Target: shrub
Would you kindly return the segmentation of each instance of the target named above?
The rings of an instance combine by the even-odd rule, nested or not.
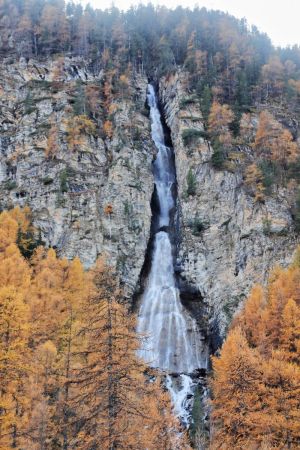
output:
[[[198,95],[191,95],[193,96],[182,98],[184,99],[181,99],[179,106],[181,108],[185,107],[187,105],[191,104],[196,103],[198,99],[197,96]]]
[[[297,196],[294,209],[293,211],[293,215],[295,230],[298,233],[300,233],[300,191],[299,189]]]
[[[203,221],[196,215],[194,218],[189,220],[188,223],[188,227],[192,230],[192,234],[196,236],[200,236],[203,231],[207,228],[207,223],[206,223]]]
[[[17,185],[16,181],[9,180],[5,182],[5,188],[8,190],[12,190],[16,188],[17,186]]]
[[[222,146],[218,140],[216,139],[212,141],[213,149],[213,154],[211,160],[212,165],[215,169],[219,170],[223,168],[225,160],[225,154]]]
[[[288,168],[288,178],[290,179],[294,179],[299,182],[300,182],[300,159],[299,157],[296,161],[292,162],[289,163]]]
[[[278,178],[279,173],[278,172],[278,167],[275,162],[268,160],[262,160],[259,164],[258,166],[262,174],[262,183],[264,187],[267,194],[270,194],[272,190],[272,187],[275,182]]]
[[[192,169],[189,169],[187,176],[187,195],[195,195],[196,193],[196,188],[197,186],[196,181],[196,177]]]
[[[60,178],[60,191],[63,193],[68,192],[68,173],[67,169],[65,169],[61,171],[59,176]]]
[[[207,132],[203,130],[196,129],[190,128],[192,129],[187,129],[183,130],[182,134],[182,138],[185,146],[193,142],[196,138],[200,137],[207,140],[208,136]]]
[[[266,218],[264,218],[262,222],[263,224],[263,233],[267,236],[269,236],[271,233],[271,229],[272,221],[270,219]]]

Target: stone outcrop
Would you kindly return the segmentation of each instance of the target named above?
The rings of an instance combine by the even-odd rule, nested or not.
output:
[[[160,86],[161,101],[164,108],[166,121],[170,129],[175,152],[178,183],[180,235],[179,249],[177,265],[182,284],[189,286],[196,294],[194,299],[205,305],[209,316],[210,327],[214,329],[213,335],[222,337],[233,314],[241,304],[253,284],[259,282],[265,283],[274,262],[285,266],[290,262],[297,243],[297,238],[293,230],[288,189],[279,188],[275,195],[266,198],[265,203],[257,203],[244,187],[242,171],[237,168],[234,172],[217,170],[212,167],[211,158],[213,150],[208,142],[199,136],[189,145],[185,145],[181,134],[188,129],[203,131],[203,124],[199,105],[189,100],[184,84],[185,73],[180,73],[161,81]],[[242,160],[244,151],[237,149],[236,158]],[[189,182],[193,184],[193,193],[189,195]]]

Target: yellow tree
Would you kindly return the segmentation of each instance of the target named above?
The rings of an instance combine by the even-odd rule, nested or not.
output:
[[[283,353],[285,357],[288,361],[296,363],[300,366],[300,307],[291,297],[286,304],[283,310],[282,317],[282,324],[281,331],[279,339],[279,346]]]
[[[28,423],[24,434],[25,436],[24,440],[27,448],[35,450],[50,448],[57,440],[57,426],[54,415],[58,387],[57,380],[57,350],[52,341],[47,341],[38,346],[35,350],[32,357],[32,363],[29,380],[27,387],[27,396],[29,400],[28,411]]]
[[[292,162],[296,160],[299,155],[299,148],[296,142],[294,142],[291,133],[286,129],[267,111],[262,111],[259,118],[259,122],[255,139],[255,148],[259,154],[265,157],[270,157],[273,161],[278,162],[283,166],[288,162]]]
[[[4,212],[0,214],[0,251],[2,251],[6,249],[9,245],[15,243],[17,239],[18,227],[18,223],[11,217],[9,213],[5,212]]]
[[[214,377],[212,384],[214,397],[212,418],[214,431],[211,448],[237,449],[250,448],[298,448],[300,431],[300,367],[299,363],[300,315],[299,301],[300,297],[300,270],[297,261],[286,270],[276,268],[270,276],[268,288],[264,291],[259,285],[254,288],[243,309],[234,320],[231,330],[224,344],[219,358],[214,358]],[[248,376],[243,369],[248,365],[251,369]],[[233,403],[237,410],[230,408]],[[237,372],[231,373],[236,366]],[[241,379],[236,374],[243,374]]]
[[[144,376],[145,366],[136,356],[136,352],[139,346],[139,340],[135,333],[135,318],[131,316],[125,306],[119,303],[121,293],[119,289],[115,274],[100,260],[94,270],[94,278],[95,288],[91,291],[87,304],[83,309],[83,323],[79,334],[84,337],[85,347],[80,353],[82,359],[80,367],[73,369],[72,391],[73,397],[72,404],[73,410],[78,419],[78,433],[75,441],[77,449],[89,449],[101,446],[102,449],[153,449],[160,448],[168,450],[175,448],[172,443],[178,431],[168,412],[167,407],[169,407],[157,384],[146,385]]]
[[[246,168],[245,175],[245,184],[250,188],[256,202],[260,202],[264,201],[264,193],[265,189],[263,183],[263,176],[262,172],[258,166],[254,163],[253,163]]]
[[[273,94],[277,93],[281,91],[284,85],[284,67],[279,57],[278,56],[274,56],[269,59],[269,62],[262,67],[262,80],[266,87],[266,96],[268,97],[270,93]]]
[[[243,331],[245,335],[250,346],[258,346],[261,341],[263,337],[262,334],[263,330],[260,327],[263,317],[264,311],[264,307],[266,302],[263,288],[259,285],[255,285],[251,291],[242,311],[234,318],[232,326],[235,327],[240,327]]]
[[[46,157],[49,158],[55,158],[59,150],[58,134],[59,132],[58,127],[56,123],[52,123],[49,132],[47,140],[47,146],[45,152]]]
[[[65,303],[63,293],[63,287],[64,279],[69,263],[65,260],[59,260],[56,256],[56,252],[52,249],[46,251],[41,248],[37,250],[32,260],[33,272],[33,278],[30,293],[29,303],[32,327],[32,337],[33,341],[36,346],[48,340],[55,341],[61,324],[65,315]]]
[[[94,135],[96,131],[96,126],[94,122],[85,115],[80,115],[70,119],[67,123],[67,141],[69,149],[73,152],[77,150],[84,142],[84,137],[88,135]]]
[[[218,101],[214,101],[211,107],[210,113],[208,119],[208,130],[212,137],[218,139],[220,143],[225,145],[230,145],[232,141],[232,137],[229,128],[230,123],[233,121],[234,115],[229,106],[224,104],[225,105],[221,105]]]
[[[58,333],[57,337],[59,349],[58,356],[58,366],[60,377],[60,386],[61,392],[57,408],[57,414],[61,419],[59,430],[62,440],[62,446],[63,450],[67,450],[70,445],[70,441],[72,437],[72,428],[69,422],[72,415],[72,406],[70,402],[70,392],[72,371],[78,362],[78,356],[75,355],[80,351],[82,344],[79,334],[81,325],[80,318],[80,313],[84,308],[92,288],[92,281],[90,275],[85,273],[79,258],[75,258],[69,265],[66,274],[63,285],[63,293],[65,306],[65,310],[61,322],[61,327]]]
[[[228,449],[236,449],[251,448],[251,444],[255,441],[256,436],[253,429],[250,425],[252,420],[256,420],[258,414],[262,409],[264,392],[264,388],[262,382],[262,362],[259,357],[258,353],[250,348],[245,337],[240,328],[234,328],[229,334],[222,348],[219,358],[213,358],[214,377],[212,381],[212,385],[214,396],[212,403],[213,407],[212,416],[213,449],[221,448]],[[262,419],[261,426],[263,426]]]
[[[28,317],[28,308],[24,299],[24,293],[12,286],[1,286],[0,293],[0,377],[1,381],[0,392],[0,408],[1,412],[0,421],[0,449],[17,448],[24,428],[26,417],[27,407],[25,394],[26,382],[29,370],[28,363],[30,352],[28,345],[29,332]]]

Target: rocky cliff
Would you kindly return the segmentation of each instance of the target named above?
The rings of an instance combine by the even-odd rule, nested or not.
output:
[[[98,73],[80,58],[65,58],[59,81],[55,81],[56,61],[2,61],[0,68],[1,95],[0,178],[0,200],[2,209],[28,204],[33,211],[34,223],[46,245],[55,247],[61,255],[71,258],[78,255],[87,267],[94,263],[98,255],[106,254],[109,262],[115,265],[120,274],[128,298],[135,291],[144,261],[150,235],[151,215],[150,203],[153,190],[153,177],[151,171],[154,149],[150,134],[149,118],[145,109],[147,77],[139,75],[130,77],[127,94],[116,97],[113,122],[114,126],[111,138],[95,133],[83,133],[74,150],[68,142],[68,128],[74,119],[72,108],[74,86],[102,82],[103,72]],[[175,151],[178,183],[179,247],[176,264],[184,298],[196,311],[205,309],[210,326],[215,329],[215,336],[223,335],[233,313],[255,282],[264,282],[274,260],[284,265],[290,262],[297,240],[293,231],[288,189],[279,187],[275,196],[267,197],[264,203],[257,203],[244,187],[239,163],[250,149],[238,149],[232,157],[235,161],[235,170],[215,170],[211,163],[212,148],[201,136],[187,146],[182,139],[183,131],[189,129],[203,130],[201,113],[197,105],[188,101],[183,71],[160,82],[160,95]],[[58,130],[56,155],[47,154],[50,126],[54,123]]]
[[[128,296],[134,291],[143,264],[150,231],[151,212],[150,203],[153,187],[151,168],[153,149],[148,118],[145,109],[147,79],[138,75],[129,79],[128,93],[114,101],[114,126],[111,139],[95,134],[83,133],[75,149],[70,147],[68,140],[68,129],[74,120],[72,112],[72,103],[77,100],[71,93],[79,87],[102,82],[103,74],[90,69],[83,60],[65,58],[58,82],[54,80],[58,62],[54,60],[39,62],[31,60],[27,62],[23,59],[16,63],[5,60],[0,67],[1,98],[0,125],[1,134],[0,139],[0,200],[2,209],[28,204],[32,209],[35,225],[46,245],[55,247],[61,255],[71,258],[78,255],[87,267],[91,266],[99,255],[105,254],[109,262],[118,268]],[[57,129],[57,152],[47,156],[50,127],[54,123]]]
[[[267,197],[264,203],[257,203],[244,186],[242,173],[240,169],[247,154],[251,153],[251,148],[238,148],[231,157],[233,162],[232,170],[215,170],[210,162],[213,150],[209,142],[202,138],[203,124],[199,106],[190,100],[185,81],[187,74],[180,72],[160,82],[160,94],[167,123],[170,129],[175,152],[178,184],[180,234],[177,266],[180,273],[181,284],[195,294],[190,298],[207,308],[212,337],[223,336],[234,313],[250,290],[254,283],[265,283],[270,269],[274,266],[274,262],[286,266],[291,260],[297,241],[297,237],[293,230],[289,189],[279,187],[274,195]],[[199,136],[190,145],[186,145],[182,137],[185,130],[200,130]],[[219,342],[212,342],[213,346]]]

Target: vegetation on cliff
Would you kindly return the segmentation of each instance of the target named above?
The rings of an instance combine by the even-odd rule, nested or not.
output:
[[[239,20],[227,14],[196,7],[192,10],[180,7],[173,10],[148,4],[133,7],[124,13],[114,6],[104,11],[62,0],[3,0],[0,5],[1,31],[0,51],[6,59],[18,57],[42,59],[52,56],[56,61],[50,82],[46,82],[46,90],[58,92],[63,85],[69,96],[68,112],[75,116],[62,124],[56,122],[55,115],[51,118],[46,151],[46,157],[54,158],[62,143],[62,136],[66,133],[67,148],[71,151],[76,151],[83,145],[86,136],[99,136],[106,140],[114,137],[114,117],[117,107],[117,99],[130,96],[129,81],[134,73],[143,73],[152,78],[171,77],[178,69],[186,72],[185,89],[190,95],[181,101],[181,108],[195,103],[203,114],[204,131],[186,129],[183,138],[185,145],[192,146],[194,140],[201,138],[209,139],[214,150],[211,162],[215,168],[234,171],[242,169],[246,187],[256,202],[264,202],[265,197],[276,192],[278,186],[289,186],[291,191],[291,204],[296,230],[299,230],[299,174],[300,155],[298,138],[300,79],[300,48],[296,45],[291,48],[274,48],[268,36],[249,26],[245,20]],[[101,81],[91,82],[80,79],[71,82],[64,71],[64,57],[79,57],[85,59],[90,70],[96,74],[102,73]],[[31,112],[35,108],[34,91],[36,87],[33,82],[32,91],[24,103],[26,111]],[[132,139],[138,139],[136,127],[132,127]],[[242,153],[245,146],[251,149],[252,153]]]

